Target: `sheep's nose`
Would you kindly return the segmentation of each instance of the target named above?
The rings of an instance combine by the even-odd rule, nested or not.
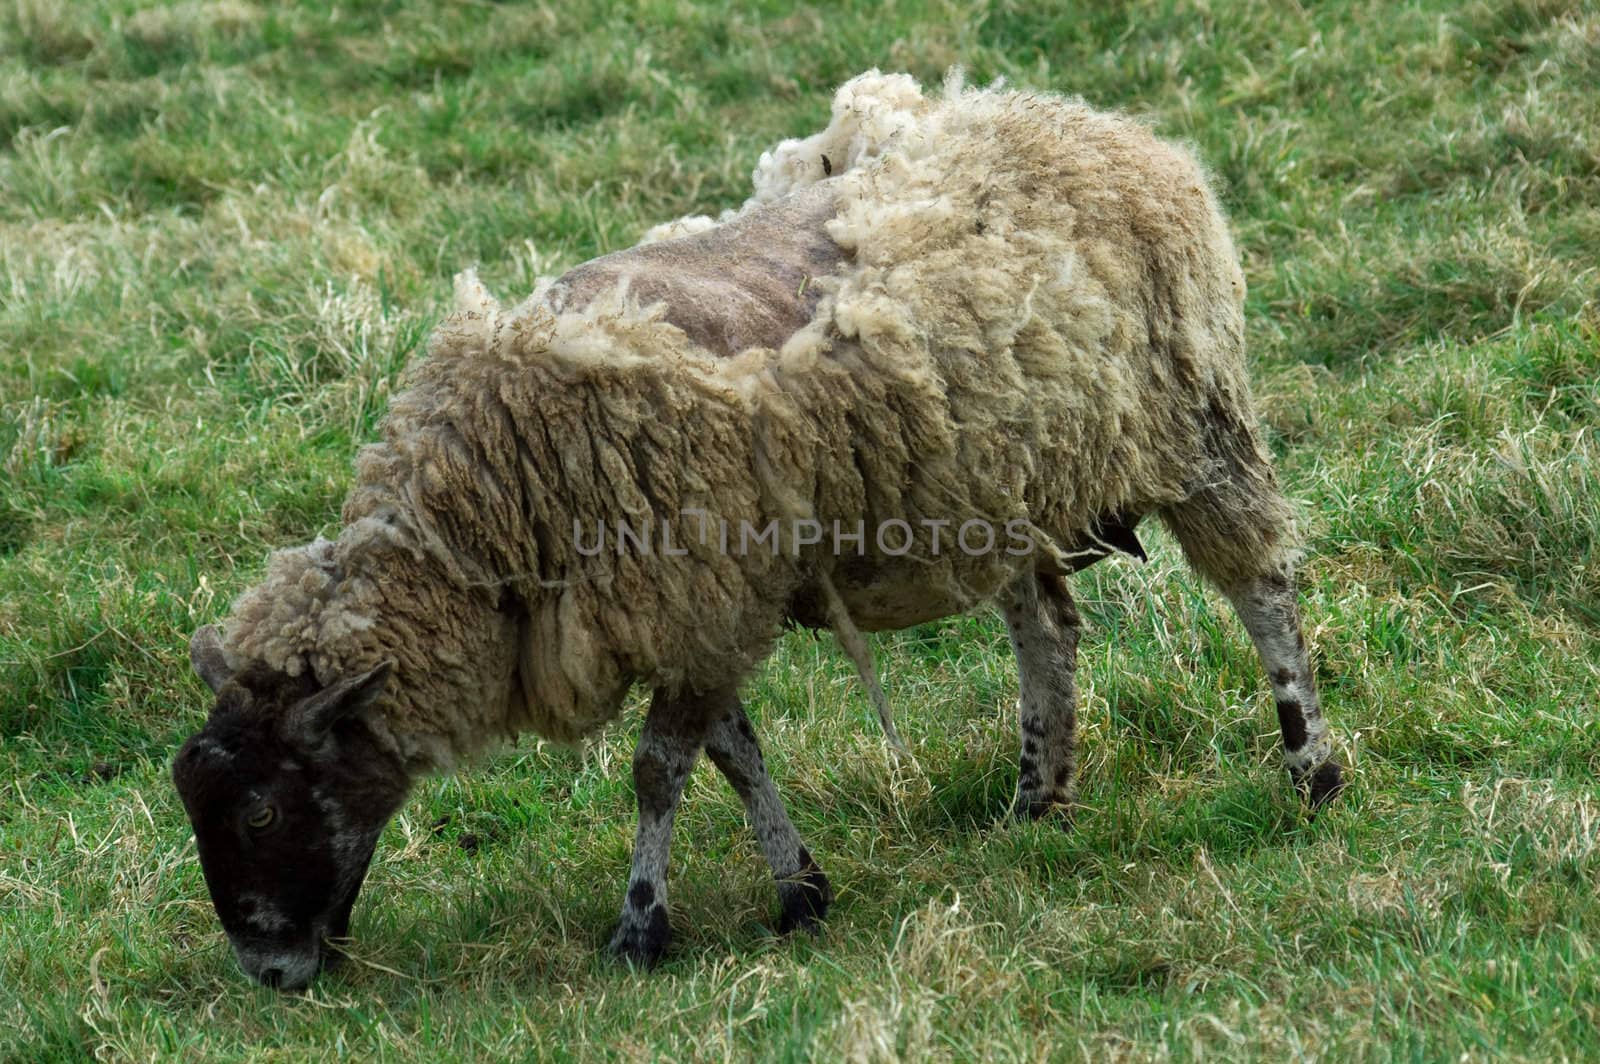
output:
[[[242,948],[235,946],[236,954],[241,970],[257,984],[281,991],[295,990],[308,984],[318,971],[320,957],[317,951],[299,951],[278,949],[258,950],[247,945]]]

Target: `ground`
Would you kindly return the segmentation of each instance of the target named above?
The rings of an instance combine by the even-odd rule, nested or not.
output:
[[[1600,439],[1600,9],[1568,0],[980,2],[399,4],[7,0],[0,4],[0,922],[0,1059],[701,1059],[1594,1059],[1600,1056]],[[896,770],[848,663],[831,644],[792,634],[746,692],[796,822],[839,894],[823,937],[775,938],[776,897],[731,791],[704,765],[690,781],[671,881],[677,943],[660,971],[635,975],[602,954],[623,887],[633,814],[628,764],[636,712],[580,756],[526,742],[463,776],[426,782],[387,833],[354,920],[354,960],[301,995],[279,996],[242,979],[211,910],[167,764],[209,703],[186,663],[186,638],[259,574],[267,550],[333,530],[352,460],[468,264],[509,293],[679,215],[737,204],[762,147],[821,126],[835,85],[874,64],[935,81],[956,61],[973,77],[1083,95],[1193,144],[1223,188],[1250,284],[1249,339],[1260,408],[1305,528],[1304,604],[1317,672],[1353,783],[1337,807],[1308,822],[1281,771],[1268,688],[1238,624],[1156,533],[1149,565],[1113,560],[1075,580],[1085,616],[1082,803],[1072,824],[1013,824],[1015,671],[998,618],[983,612],[875,641],[913,763]]]

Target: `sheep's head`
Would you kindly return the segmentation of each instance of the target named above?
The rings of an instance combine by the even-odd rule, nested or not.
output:
[[[409,781],[398,759],[377,746],[360,715],[381,696],[391,670],[390,662],[324,687],[308,676],[292,677],[257,664],[233,673],[224,662],[218,630],[207,625],[191,640],[191,661],[217,698],[206,725],[185,743],[174,762],[173,777],[194,830],[201,865],[215,909],[245,973],[265,985],[294,990],[307,984],[332,956],[326,941],[347,934],[351,910],[383,827],[405,797]]]

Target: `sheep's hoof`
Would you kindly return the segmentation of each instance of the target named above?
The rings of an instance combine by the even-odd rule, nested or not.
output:
[[[1336,761],[1328,760],[1311,773],[1298,777],[1295,782],[1307,801],[1309,811],[1313,816],[1323,808],[1337,798],[1347,785],[1340,765]]]
[[[658,965],[670,942],[671,931],[665,907],[656,903],[643,913],[626,912],[618,924],[609,945],[611,953],[634,968],[649,969]]]
[[[817,934],[831,904],[833,897],[829,880],[808,854],[802,850],[804,865],[794,876],[779,881],[778,888],[782,910],[779,922],[780,934],[788,934],[798,929]]]
[[[1075,803],[1071,796],[1053,795],[1045,797],[1027,796],[1019,794],[1013,804],[1013,817],[1019,821],[1037,821],[1049,819],[1057,824],[1064,830],[1070,829],[1073,819]]]

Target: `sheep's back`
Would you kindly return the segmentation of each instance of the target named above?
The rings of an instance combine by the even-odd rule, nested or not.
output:
[[[831,186],[825,182],[773,203],[752,209],[728,222],[695,234],[626,249],[579,265],[554,282],[547,299],[556,312],[583,309],[599,295],[623,285],[641,306],[663,305],[663,317],[701,347],[724,358],[752,348],[777,348],[813,318],[823,289],[816,281],[839,270],[848,256],[829,236],[824,225],[836,214]]]

